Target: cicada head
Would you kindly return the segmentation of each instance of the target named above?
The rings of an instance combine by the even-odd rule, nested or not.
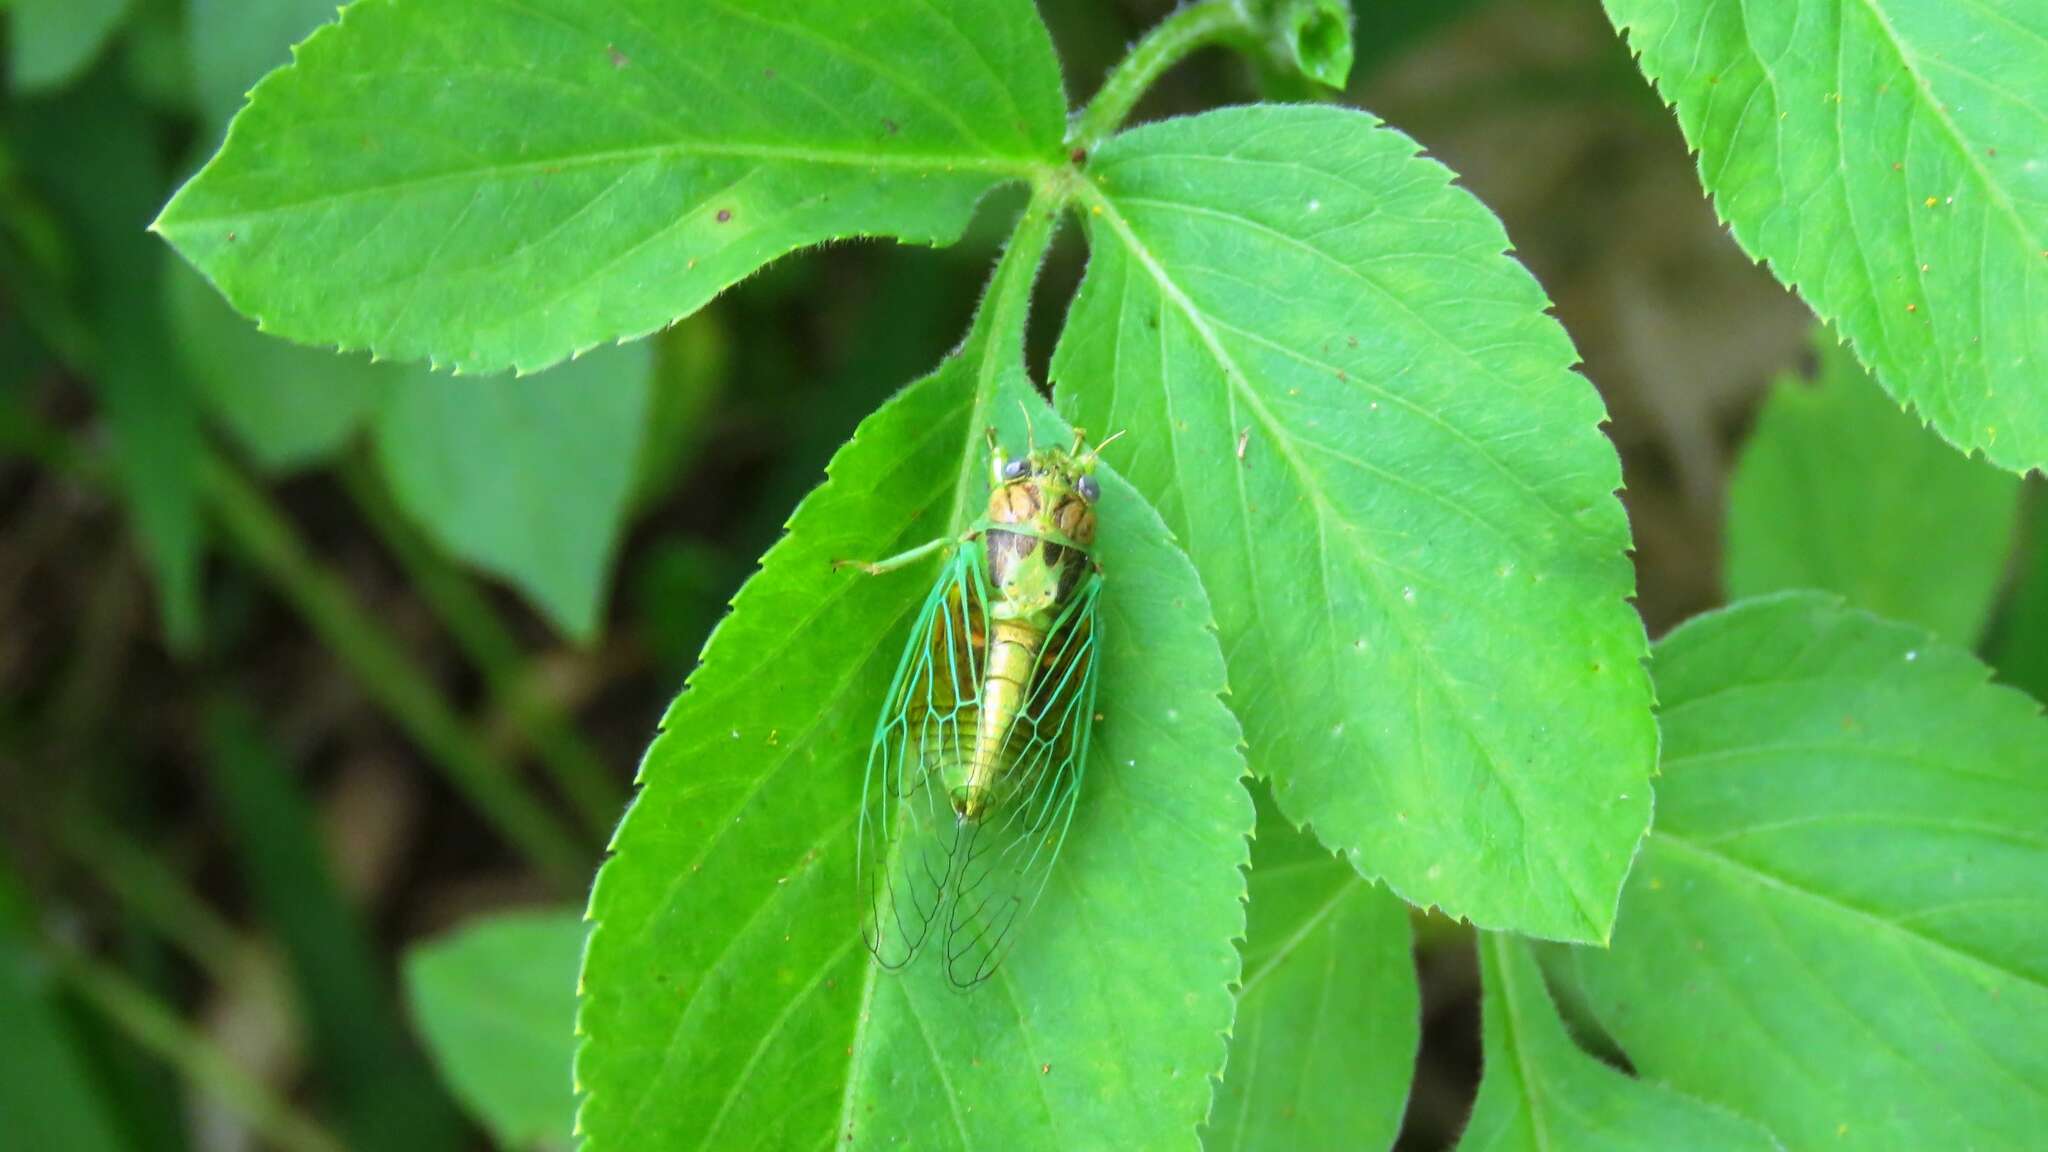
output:
[[[1008,460],[995,450],[995,483],[989,500],[988,519],[994,525],[1014,525],[1045,538],[1087,549],[1093,546],[1095,530],[1094,504],[1100,497],[1100,485],[1093,475],[1101,448],[1116,437],[1083,452],[1084,434],[1077,430],[1072,448],[1035,449],[1022,458]]]
[[[995,480],[988,507],[988,559],[990,580],[1021,608],[1048,608],[1064,602],[1089,564],[1096,531],[1095,507],[1101,487],[1093,474],[1101,445],[1083,452],[1083,437],[1078,431],[1071,448],[1034,449],[1021,459],[1007,460],[998,449],[994,458]]]

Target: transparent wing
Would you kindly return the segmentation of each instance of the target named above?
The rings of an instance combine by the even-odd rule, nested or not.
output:
[[[961,824],[955,855],[956,880],[948,917],[945,952],[948,976],[955,985],[966,988],[988,978],[1014,945],[1018,927],[1042,894],[1077,806],[1094,716],[1099,646],[1096,621],[1102,577],[1092,572],[1048,635],[1019,717],[1007,733],[997,761],[1003,766],[981,819]]]
[[[860,817],[857,870],[864,939],[880,964],[894,970],[913,960],[939,914],[963,837],[945,783],[947,769],[971,754],[987,647],[987,596],[981,548],[969,542],[949,560],[923,606],[891,686],[870,747]]]

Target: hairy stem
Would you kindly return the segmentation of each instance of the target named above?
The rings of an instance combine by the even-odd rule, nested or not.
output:
[[[1040,268],[1052,242],[1071,189],[1068,179],[1052,179],[1039,182],[1016,224],[978,310],[962,353],[973,361],[975,397],[968,425],[968,443],[963,459],[975,460],[1004,371],[1024,372],[1024,342],[1032,292]],[[970,521],[971,497],[982,475],[972,467],[963,467],[955,491],[948,531],[957,534]]]
[[[1139,100],[1166,71],[1202,47],[1247,35],[1253,28],[1240,0],[1201,0],[1178,9],[1145,35],[1113,70],[1089,105],[1081,114],[1073,137],[1078,147],[1091,150],[1120,128]]]

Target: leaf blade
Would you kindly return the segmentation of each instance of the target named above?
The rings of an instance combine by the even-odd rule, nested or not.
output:
[[[410,948],[403,963],[407,999],[441,1075],[471,1114],[481,1119],[501,1144],[520,1148],[565,1145],[573,1128],[575,1105],[570,1068],[574,1050],[575,982],[584,949],[585,926],[575,910],[500,913],[472,923],[443,938]]]
[[[287,474],[332,459],[372,418],[390,386],[433,387],[437,380],[406,380],[407,370],[298,346],[264,335],[235,313],[199,275],[185,266],[168,269],[167,308],[179,358],[208,411],[266,473]]]
[[[16,0],[11,4],[9,70],[11,84],[16,92],[28,93],[60,88],[86,71],[116,33],[128,14],[128,0]]]
[[[2001,584],[2016,525],[2021,480],[1986,463],[1959,455],[1880,393],[1848,351],[1827,340],[1817,340],[1821,371],[1811,386],[1785,378],[1776,382],[1730,481],[1724,578],[1730,598],[1740,599],[1798,588],[1828,590],[1875,614],[1923,625],[1955,642],[1971,643],[1984,627]]]
[[[653,352],[644,344],[604,349],[530,379],[416,379],[386,388],[374,418],[376,458],[399,506],[459,557],[514,584],[571,638],[587,642],[599,629],[608,579],[630,507],[638,455],[651,399]]]
[[[1771,1152],[1781,1146],[1756,1124],[1657,1084],[1634,1079],[1577,1049],[1543,984],[1543,974],[1526,942],[1488,933],[1479,940],[1483,982],[1484,1073],[1471,1119],[1457,1147],[1459,1152],[1523,1149],[1534,1152],[1557,1148],[1620,1152],[1684,1148]]]
[[[1578,976],[1600,1018],[1643,1072],[1767,1122],[1790,1149],[2025,1145],[2048,1117],[2048,1041],[2030,1023],[2048,1013],[2048,974],[2038,946],[2048,854],[2037,833],[2048,821],[2048,744],[2038,706],[2015,691],[1989,686],[1983,665],[1915,628],[1882,621],[1815,594],[1789,594],[1748,602],[1688,624],[1659,643],[1655,663],[1671,751],[1659,793],[1659,823],[1626,893],[1624,926],[1607,954],[1578,953]],[[1678,1042],[1674,1029],[1713,1027],[1714,1045]]]
[[[957,993],[929,956],[900,976],[880,975],[860,943],[852,853],[862,756],[919,594],[914,569],[885,577],[831,576],[829,561],[898,551],[951,521],[961,469],[986,467],[970,453],[981,373],[993,366],[1003,401],[986,409],[1021,442],[1013,400],[1027,399],[1020,367],[976,338],[964,353],[869,417],[735,603],[645,761],[642,789],[594,893],[579,1067],[585,1147],[602,1152],[626,1137],[719,1147],[822,1143],[1034,1146],[1087,1130],[1127,1142],[1191,1145],[1223,1056],[1242,915],[1244,837],[1252,825],[1234,722],[1216,698],[1223,675],[1198,584],[1136,495],[1105,472],[1098,549],[1111,583],[1103,592],[1104,679],[1091,768],[1053,879],[1018,948],[976,993]],[[801,689],[770,698],[756,690],[766,676]],[[747,1051],[716,1040],[749,1036]]]
[[[0,1099],[15,1137],[34,1147],[77,1149],[81,1152],[125,1152],[133,1143],[121,1135],[110,1095],[89,1060],[90,1051],[67,1015],[50,957],[39,947],[30,925],[31,914],[11,872],[0,869],[0,1027],[9,1041],[0,1047]]]
[[[1599,940],[1611,925],[1615,895],[1649,815],[1648,777],[1655,747],[1640,621],[1624,602],[1632,587],[1615,452],[1598,433],[1599,398],[1566,367],[1575,357],[1527,273],[1504,258],[1500,225],[1402,137],[1357,112],[1257,107],[1144,126],[1098,149],[1083,190],[1095,253],[1053,363],[1061,405],[1079,424],[1164,429],[1165,443],[1134,441],[1125,470],[1187,544],[1216,606],[1254,769],[1273,781],[1280,808],[1411,902],[1557,939]],[[1530,725],[1530,712],[1500,702],[1541,700],[1556,723]]]
[[[922,243],[950,243],[989,187],[1034,173],[1057,158],[1065,112],[1050,44],[1027,3],[1006,0],[963,22],[944,8],[903,0],[779,16],[775,4],[745,2],[482,5],[372,1],[353,5],[298,47],[295,64],[260,83],[219,155],[172,200],[155,226],[243,311],[288,338],[452,365],[463,371],[535,370],[601,343],[646,335],[688,314],[725,287],[787,251],[837,237],[874,234]]]
[[[1253,850],[1245,970],[1225,1073],[1204,1134],[1204,1149],[1391,1148],[1400,1130],[1419,1046],[1421,1005],[1406,904],[1362,879],[1348,863],[1324,850],[1312,836],[1289,827],[1269,802],[1261,802]]]
[[[2048,464],[2048,405],[2034,369],[2048,353],[2048,316],[2034,305],[2048,289],[2048,173],[2029,160],[2048,93],[2048,27],[2037,4],[1990,0],[1963,8],[1920,0],[1829,0],[1791,5],[1721,5],[1698,0],[1607,0],[1609,17],[1641,57],[1643,71],[1675,109],[1706,186],[1739,242],[1845,334],[1894,400],[1918,408],[1950,442],[2018,472]]]

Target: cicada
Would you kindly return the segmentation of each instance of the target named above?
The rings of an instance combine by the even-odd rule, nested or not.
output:
[[[936,930],[942,936],[945,972],[963,989],[987,979],[1007,955],[1019,927],[1044,890],[1078,803],[1095,709],[1100,643],[1097,617],[1104,576],[1093,554],[1100,484],[1093,474],[1102,445],[1086,452],[1078,432],[1070,449],[1028,450],[1019,460],[1007,457],[990,430],[990,493],[985,514],[962,536],[937,540],[861,569],[873,574],[892,571],[935,553],[947,554],[938,579],[925,599],[888,691],[869,749],[860,815],[857,869],[864,939],[880,965],[893,970],[909,964]]]

